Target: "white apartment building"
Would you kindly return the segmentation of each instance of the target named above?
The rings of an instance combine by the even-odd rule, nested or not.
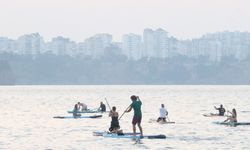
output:
[[[136,60],[140,59],[142,54],[141,53],[141,44],[142,46],[141,36],[139,35],[135,35],[137,34],[129,33],[131,34],[127,34],[123,35],[122,40],[122,53],[128,57],[128,59]]]
[[[16,45],[15,40],[10,39],[5,37],[0,37],[0,53],[5,53],[3,52],[12,53],[17,53],[16,49]]]
[[[154,31],[152,29],[148,29],[148,28],[144,30],[143,35],[143,50],[142,54],[144,58],[145,57],[164,58],[169,57],[168,40],[168,33],[164,30],[160,28]]]
[[[104,34],[97,34],[85,40],[84,45],[85,43],[85,51],[91,55],[91,56],[98,57],[103,55],[104,53],[104,49],[112,43],[112,35],[103,33]]]
[[[37,56],[36,55],[41,53],[41,51],[44,47],[44,42],[43,38],[38,34],[40,33],[34,33],[25,35],[19,37],[16,42],[17,48],[17,49],[20,53],[21,54],[29,55],[33,56]]]
[[[70,46],[68,46],[70,43],[71,42],[69,38],[65,38],[61,36],[57,36],[59,37],[52,38],[52,41],[48,43],[47,44],[47,51],[49,51],[53,53],[51,54],[59,55],[63,55],[70,54],[69,49]]]

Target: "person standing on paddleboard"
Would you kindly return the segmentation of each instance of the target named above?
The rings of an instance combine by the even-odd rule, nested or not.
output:
[[[133,121],[132,119],[133,130],[134,136],[136,133],[136,124],[137,124],[140,131],[141,136],[143,136],[143,131],[141,125],[142,116],[141,107],[142,103],[138,96],[133,95],[130,97],[132,101],[132,103],[126,112],[130,112],[132,109],[133,107],[134,112]]]

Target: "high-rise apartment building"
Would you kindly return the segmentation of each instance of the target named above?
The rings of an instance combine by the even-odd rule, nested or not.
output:
[[[128,59],[137,60],[141,58],[141,47],[142,43],[141,40],[141,36],[139,35],[134,34],[130,33],[131,34],[127,34],[123,35],[122,40],[122,53],[128,57]]]
[[[164,30],[160,28],[154,31],[152,29],[148,29],[148,28],[144,30],[143,35],[143,51],[142,53],[143,57],[147,57],[164,58],[169,57],[168,40],[168,33]]]
[[[51,42],[47,43],[47,50],[52,52],[53,54],[58,55],[64,55],[75,56],[77,53],[77,45],[73,40],[72,42],[69,38],[65,38],[61,36],[59,36],[54,38],[53,38]]]
[[[25,35],[19,37],[16,42],[17,44],[17,50],[22,54],[28,55],[35,56],[38,54],[40,54],[42,49],[43,49],[44,45],[44,41],[42,37],[41,37],[39,33],[34,33]]]
[[[98,57],[104,54],[104,49],[112,43],[112,35],[103,33],[104,34],[97,34],[85,40],[85,48],[86,52],[90,53],[92,56],[97,57]]]

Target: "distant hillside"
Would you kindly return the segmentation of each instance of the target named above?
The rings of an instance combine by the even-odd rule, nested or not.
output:
[[[231,85],[240,84],[250,85],[250,57],[248,57],[244,60],[240,61],[231,57],[223,57],[220,62],[214,62],[205,57],[201,57],[196,59],[182,56],[166,59],[152,59],[144,58],[136,61],[127,59],[125,56],[112,53],[99,58],[85,57],[71,57],[63,55],[58,56],[49,54],[39,56],[35,58],[22,55],[4,54],[0,55],[0,59],[8,61],[0,61],[0,84],[5,85],[12,84],[23,85],[83,85],[112,84],[120,85],[136,84],[147,85],[157,84],[155,85],[180,84],[186,85],[195,84],[210,84],[214,85],[225,84]]]

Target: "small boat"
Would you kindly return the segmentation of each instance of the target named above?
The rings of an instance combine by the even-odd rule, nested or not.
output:
[[[223,125],[233,126],[246,125],[250,125],[250,122],[213,122],[214,124]]]
[[[75,119],[88,118],[99,118],[103,116],[101,115],[95,115],[91,116],[56,116],[52,118],[61,119],[72,119],[70,118]]]

